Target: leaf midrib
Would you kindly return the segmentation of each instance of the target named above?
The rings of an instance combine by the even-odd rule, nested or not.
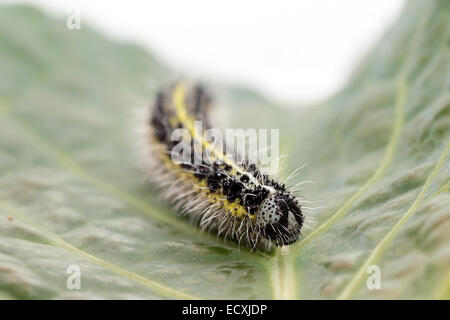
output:
[[[290,259],[294,262],[296,257],[299,253],[301,248],[312,239],[326,231],[332,225],[345,215],[351,208],[356,201],[377,181],[383,176],[393,159],[395,148],[399,139],[403,127],[404,115],[403,116],[408,88],[406,80],[406,71],[408,66],[411,62],[411,54],[409,54],[398,72],[396,76],[396,95],[395,116],[393,129],[383,158],[378,168],[365,184],[354,193],[352,197],[329,218],[295,246],[291,252],[295,257]],[[430,12],[425,12],[415,31],[411,46],[411,50],[408,52],[413,52],[412,48],[416,48],[418,44],[418,37],[423,35],[425,23],[430,16]],[[286,283],[286,279],[281,279],[273,283],[277,284]],[[283,292],[280,288],[276,288],[273,292]],[[295,298],[297,294],[296,291],[293,296],[286,298]],[[284,273],[279,273],[280,278],[284,276]],[[292,281],[296,282],[294,273]],[[278,297],[282,299],[287,297]],[[446,42],[442,41],[441,45]]]

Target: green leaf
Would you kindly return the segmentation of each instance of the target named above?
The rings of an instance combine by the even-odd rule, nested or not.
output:
[[[342,90],[321,104],[305,109],[284,109],[248,90],[215,85],[218,121],[236,127],[280,128],[283,151],[289,155],[286,173],[308,162],[293,181],[314,180],[316,184],[304,184],[305,200],[321,200],[326,204],[307,217],[309,227],[296,245],[266,253],[252,253],[247,249],[205,233],[174,212],[153,193],[134,165],[131,115],[136,107],[148,105],[156,90],[174,77],[173,72],[144,50],[132,44],[107,39],[84,24],[81,30],[66,30],[64,19],[56,19],[28,6],[0,6],[0,243],[0,299],[107,299],[210,298],[223,299],[450,298],[450,163],[448,159],[450,146],[450,7],[446,1],[414,1],[408,3],[399,19],[361,63]],[[81,290],[67,290],[67,267],[78,265],[81,271]],[[381,289],[370,290],[366,285],[370,265],[379,266],[381,274]]]

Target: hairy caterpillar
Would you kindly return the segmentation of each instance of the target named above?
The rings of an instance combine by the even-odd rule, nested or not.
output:
[[[254,250],[263,241],[279,246],[289,245],[295,242],[300,235],[304,219],[300,203],[284,184],[278,182],[247,159],[236,161],[237,157],[230,157],[228,152],[220,149],[196,131],[195,121],[202,121],[204,127],[211,128],[207,114],[211,103],[211,98],[202,86],[177,83],[162,90],[158,93],[146,125],[144,147],[145,148],[146,176],[161,189],[164,196],[172,202],[177,210],[189,215],[199,222],[202,229],[213,230],[224,237],[228,237],[240,243],[243,242]],[[209,160],[195,161],[195,151],[198,147],[209,152]],[[174,150],[179,148],[186,150],[195,150],[186,156],[174,161]],[[174,134],[181,130],[181,139],[174,141]]]

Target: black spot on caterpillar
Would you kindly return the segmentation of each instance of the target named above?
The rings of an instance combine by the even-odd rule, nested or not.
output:
[[[148,149],[145,155],[146,173],[150,180],[160,188],[162,193],[181,213],[188,214],[198,222],[201,228],[211,231],[213,230],[222,236],[247,245],[254,249],[263,241],[279,246],[292,244],[299,238],[304,219],[299,201],[284,185],[271,177],[255,164],[247,159],[236,161],[237,157],[230,157],[228,150],[224,151],[218,148],[203,136],[197,132],[194,122],[201,121],[205,129],[211,128],[208,116],[212,98],[202,86],[177,83],[162,90],[158,93],[146,125],[144,147]],[[195,151],[197,146],[210,152],[210,159],[197,160],[194,152],[178,161],[173,160],[174,151],[180,147]],[[183,132],[182,139],[174,140],[174,134],[179,129]]]

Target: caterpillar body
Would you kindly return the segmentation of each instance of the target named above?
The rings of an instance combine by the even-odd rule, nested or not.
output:
[[[145,127],[144,147],[147,151],[144,156],[146,175],[150,181],[157,185],[165,198],[172,202],[177,210],[194,218],[201,228],[212,231],[225,238],[230,238],[239,243],[243,243],[254,250],[263,242],[280,246],[292,244],[299,238],[304,219],[299,201],[286,187],[249,160],[236,161],[237,157],[230,157],[229,153],[217,148],[196,130],[194,122],[201,121],[206,129],[211,128],[208,116],[212,98],[202,86],[183,83],[176,83],[158,92]],[[174,150],[180,147],[191,150],[199,146],[209,152],[210,160],[194,161],[193,156],[182,161],[173,161]],[[183,132],[182,138],[175,141],[173,135],[176,130]]]

